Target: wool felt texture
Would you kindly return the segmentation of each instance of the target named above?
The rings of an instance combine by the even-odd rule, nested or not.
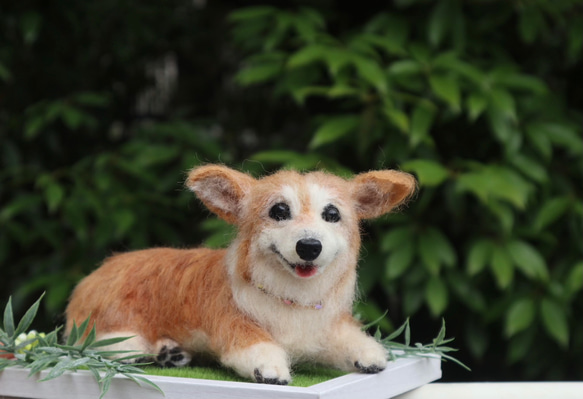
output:
[[[377,372],[385,368],[388,355],[381,345],[363,332],[351,314],[356,291],[356,273],[360,242],[359,220],[379,217],[402,204],[415,192],[416,182],[411,175],[394,170],[372,171],[347,179],[321,172],[300,173],[292,171],[281,171],[259,179],[220,165],[204,165],[191,170],[185,183],[212,212],[238,228],[237,236],[228,248],[224,250],[155,248],[119,254],[106,259],[102,266],[81,281],[72,294],[66,312],[66,333],[71,330],[74,320],[78,323],[90,316],[99,337],[134,336],[129,340],[112,346],[113,350],[133,350],[145,354],[164,354],[165,364],[173,357],[180,360],[173,365],[182,366],[198,353],[208,353],[244,377],[262,383],[285,384],[291,380],[290,366],[297,362],[314,361],[347,371]]]

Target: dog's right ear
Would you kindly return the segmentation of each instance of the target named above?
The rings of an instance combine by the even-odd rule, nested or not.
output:
[[[251,176],[220,165],[206,165],[192,169],[189,174],[185,183],[188,188],[195,193],[208,209],[229,223],[234,224],[238,223],[242,203],[243,199],[248,192],[255,181]]]

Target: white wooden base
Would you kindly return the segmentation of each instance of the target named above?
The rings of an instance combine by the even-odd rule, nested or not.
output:
[[[487,382],[485,383],[437,383],[427,385],[399,396],[395,399],[507,399],[519,399],[523,398],[532,399],[583,399],[583,382]]]
[[[388,399],[426,384],[441,377],[441,362],[439,358],[409,358],[390,362],[382,373],[370,375],[353,373],[305,388],[301,387],[279,386],[252,383],[219,381],[155,376],[147,376],[151,381],[155,383],[164,391],[166,399],[214,399],[249,398],[259,399],[263,398],[278,399],[351,399],[356,398],[379,399]],[[37,382],[47,374],[46,371],[28,378],[29,371],[21,368],[8,368],[0,373],[0,396],[19,398],[44,399],[97,399],[100,393],[98,386],[91,374],[85,371],[70,373],[49,381]],[[158,391],[146,386],[140,387],[124,377],[115,377],[105,399],[139,398],[144,399],[161,399],[165,398]]]

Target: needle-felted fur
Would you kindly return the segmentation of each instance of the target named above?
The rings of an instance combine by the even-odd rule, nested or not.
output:
[[[158,353],[158,362],[167,366],[187,364],[198,352],[210,353],[243,376],[262,383],[287,384],[291,379],[290,366],[297,361],[318,361],[347,371],[378,372],[386,366],[386,353],[382,346],[363,332],[351,314],[356,285],[356,268],[360,246],[359,220],[383,215],[405,201],[415,190],[415,180],[408,174],[390,170],[363,173],[349,180],[321,172],[303,174],[283,170],[260,180],[220,165],[206,165],[192,170],[185,183],[212,212],[238,228],[237,236],[227,250],[157,248],[114,255],[78,285],[72,295],[67,310],[67,331],[90,315],[100,338],[135,336],[130,340],[114,345],[112,349],[134,350],[145,354]]]

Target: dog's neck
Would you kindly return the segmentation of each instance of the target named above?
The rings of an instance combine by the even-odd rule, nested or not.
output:
[[[255,287],[266,295],[276,299],[282,303],[291,307],[295,307],[309,309],[318,310],[322,309],[324,305],[322,301],[318,301],[313,303],[307,304],[303,304],[293,299],[285,298],[274,294],[268,291],[263,285],[259,284],[254,284]]]

